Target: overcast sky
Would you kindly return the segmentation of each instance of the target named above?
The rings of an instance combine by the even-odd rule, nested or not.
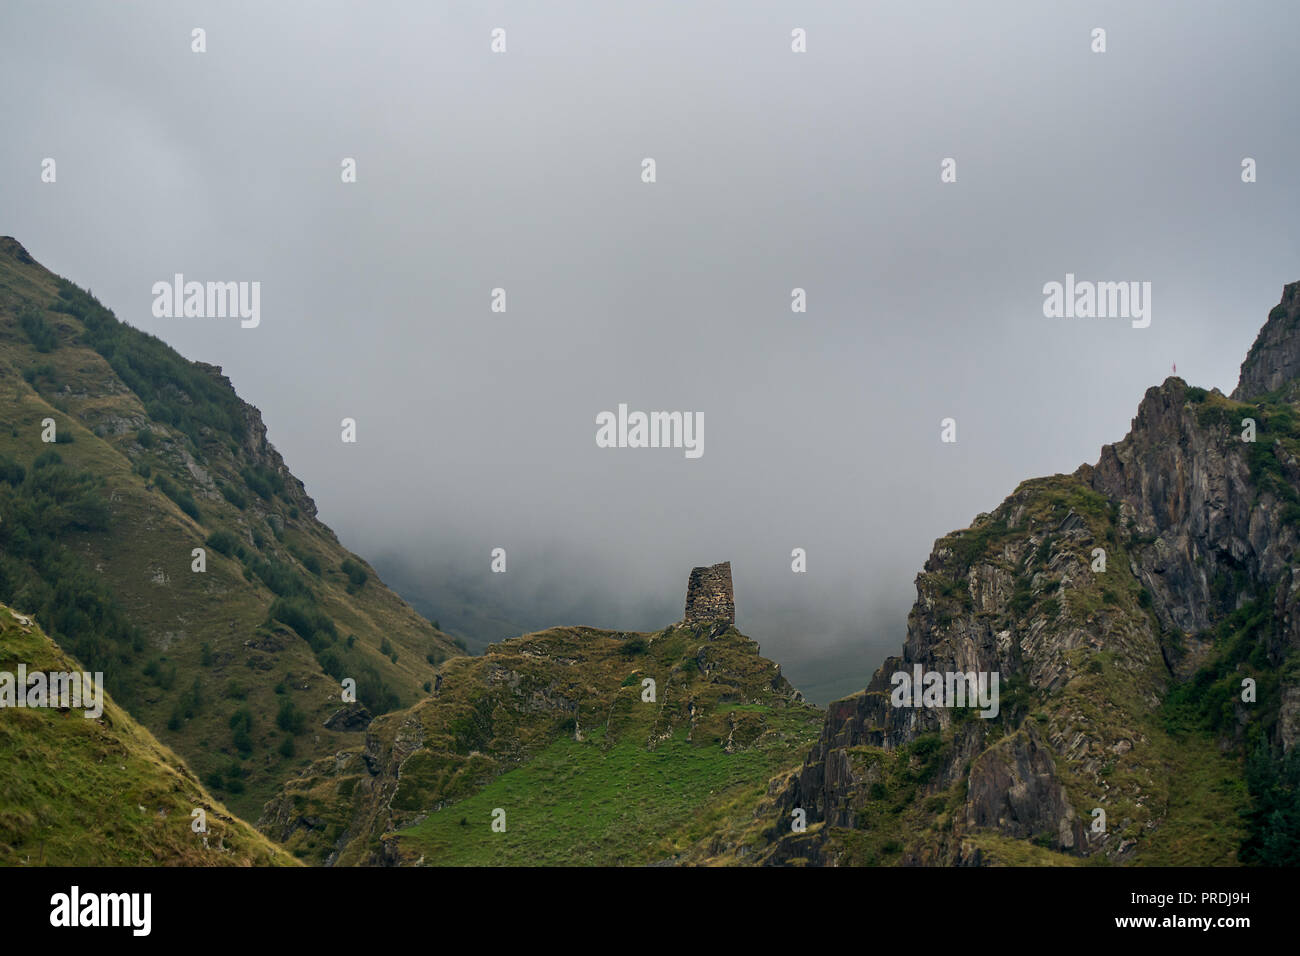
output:
[[[1300,279],[1299,7],[1292,3],[634,2],[544,3],[5,3],[1,7],[0,225],[47,267],[91,289],[125,321],[160,336],[188,357],[221,365],[344,542],[424,595],[442,595],[449,581],[535,627],[554,622],[651,629],[679,618],[690,566],[732,560],[740,626],[817,700],[858,688],[903,639],[914,579],[936,538],[994,507],[1024,478],[1072,470],[1124,435],[1144,390],[1171,373],[1226,392],[1284,282]],[[261,282],[261,323],[153,317],[151,286],[180,272],[188,279]],[[703,413],[705,451],[597,448],[595,416],[618,407]],[[1078,279],[1151,282],[1151,321],[1044,318],[1044,283]],[[489,573],[491,548],[507,549],[507,574]],[[341,418],[358,420],[357,444],[340,442]],[[940,443],[940,419],[956,418],[957,443]],[[808,550],[808,573],[790,572],[793,547]],[[807,313],[791,312],[792,288],[807,289]],[[343,158],[356,158],[357,183],[340,182]],[[1256,159],[1258,182],[1241,182],[1242,158]],[[956,159],[956,183],[939,182],[943,158]],[[791,52],[792,29],[807,30],[807,53]],[[494,287],[506,289],[506,313],[489,310]],[[206,53],[192,53],[192,28],[206,29]],[[41,182],[43,158],[56,159],[57,182]],[[494,27],[505,28],[506,53],[491,52]],[[1106,29],[1106,53],[1092,53],[1094,27]],[[655,159],[657,182],[642,183],[643,158]]]

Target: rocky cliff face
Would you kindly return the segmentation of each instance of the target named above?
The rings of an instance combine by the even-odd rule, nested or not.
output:
[[[1277,596],[1281,639],[1270,644],[1271,663],[1279,664],[1287,649],[1299,646],[1286,609],[1293,584],[1295,553],[1300,531],[1297,489],[1300,485],[1295,423],[1291,405],[1266,403],[1244,404],[1188,387],[1173,379],[1147,393],[1129,436],[1116,445],[1106,446],[1091,479],[1092,487],[1119,505],[1123,519],[1139,540],[1131,569],[1153,596],[1153,607],[1162,625],[1194,642],[1227,614],[1252,601],[1263,599],[1282,586]],[[1242,440],[1250,422],[1255,428],[1254,441]]]
[[[819,740],[801,768],[759,813],[767,846],[756,858],[766,863],[1060,863],[1099,853],[1115,861],[1234,863],[1244,831],[1197,822],[1201,816],[1231,821],[1242,808],[1242,757],[1248,745],[1291,749],[1300,723],[1300,560],[1300,436],[1296,408],[1277,397],[1300,373],[1300,339],[1294,335],[1300,284],[1291,284],[1243,366],[1238,401],[1170,379],[1147,392],[1128,436],[1072,475],[1026,482],[993,513],[938,541],[920,576],[902,654],[885,662],[864,692],[831,705]],[[988,720],[962,708],[897,706],[891,677],[922,671],[996,673],[1001,677],[1001,713]],[[1258,683],[1258,700],[1242,700],[1246,679]],[[807,813],[805,831],[790,824],[797,809]]]
[[[298,508],[307,519],[316,519],[318,514],[314,500],[307,494],[304,483],[290,471],[279,452],[269,440],[267,430],[259,410],[254,406],[240,400],[239,409],[244,425],[244,433],[239,451],[243,460],[255,467],[275,475],[283,487],[281,494],[282,498]],[[222,367],[195,361],[195,367],[210,375],[222,391],[234,394],[234,388],[229,378],[222,373]],[[326,533],[337,541],[332,530],[322,525]]]
[[[1231,396],[1234,400],[1245,401],[1274,392],[1300,378],[1300,336],[1296,333],[1300,324],[1300,282],[1285,285],[1281,302],[1275,306],[1242,365],[1239,383]]]
[[[778,845],[768,862],[888,862],[885,847],[901,862],[959,864],[979,861],[991,851],[981,833],[1032,841],[1036,853],[1129,852],[1101,835],[1091,843],[1083,827],[1091,808],[1104,801],[1117,811],[1126,830],[1147,827],[1152,813],[1143,796],[1161,788],[1160,768],[1135,762],[1121,778],[1113,773],[1117,761],[1132,750],[1144,714],[1156,706],[1168,680],[1157,623],[1143,606],[1138,583],[1126,572],[1127,542],[1116,533],[1111,505],[1077,475],[1027,482],[992,514],[983,516],[972,528],[940,540],[920,576],[902,656],[887,660],[862,694],[831,704],[820,740],[777,804],[782,819],[768,834]],[[999,675],[999,713],[988,720],[964,709],[895,706],[892,677],[919,667],[925,672]],[[812,824],[804,834],[791,833],[785,819],[801,807]],[[871,832],[878,846],[858,846],[840,832]],[[1118,568],[1094,572],[1099,547]]]

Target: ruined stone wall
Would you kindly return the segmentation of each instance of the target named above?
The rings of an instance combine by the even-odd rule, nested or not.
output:
[[[724,621],[735,624],[735,607],[730,562],[723,562],[712,566],[692,568],[689,578],[684,620],[688,622],[703,621]]]

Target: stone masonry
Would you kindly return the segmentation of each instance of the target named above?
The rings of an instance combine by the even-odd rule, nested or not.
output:
[[[730,562],[723,562],[712,566],[692,568],[689,578],[684,620],[688,622],[711,621],[724,621],[730,624],[735,624],[735,607]]]

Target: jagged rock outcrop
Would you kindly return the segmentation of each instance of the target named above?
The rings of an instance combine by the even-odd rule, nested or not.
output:
[[[1231,396],[1235,401],[1247,401],[1275,391],[1300,378],[1300,336],[1297,332],[1300,325],[1300,282],[1285,285],[1280,303],[1274,307],[1242,365],[1238,385]]]
[[[1250,468],[1250,445],[1241,440],[1240,420],[1253,410],[1243,405],[1237,414],[1225,403],[1216,407],[1189,401],[1188,389],[1180,379],[1171,379],[1147,392],[1129,435],[1118,444],[1105,446],[1091,477],[1092,487],[1121,505],[1121,514],[1147,542],[1135,555],[1138,576],[1156,599],[1155,605],[1165,624],[1189,634],[1207,629],[1222,612],[1254,598],[1287,568],[1296,543],[1296,528],[1285,520],[1283,498],[1261,486]],[[1228,595],[1214,580],[1228,575],[1236,585]],[[1300,485],[1300,468],[1288,475],[1288,480]],[[1204,413],[1218,409],[1223,411],[1213,418]]]
[[[1117,861],[1179,859],[1172,843],[1197,811],[1236,819],[1243,803],[1189,811],[1193,801],[1173,787],[1204,787],[1204,800],[1221,801],[1239,777],[1247,738],[1290,750],[1300,734],[1300,655],[1300,413],[1287,401],[1300,371],[1300,283],[1288,285],[1246,361],[1233,400],[1172,378],[1146,392],[1128,435],[1072,475],[1026,482],[991,514],[937,542],[921,573],[902,654],[883,663],[864,692],[831,704],[821,736],[802,766],[758,814],[770,820],[758,862],[956,864],[1052,862],[1100,853]],[[957,708],[900,706],[891,699],[892,677],[922,671],[997,673],[1001,683],[1001,712],[990,720]],[[1206,833],[1197,862],[1234,862],[1236,849]],[[1245,678],[1273,688],[1267,701],[1245,700]],[[798,810],[807,816],[804,830],[789,822]],[[1179,690],[1194,680],[1198,695]]]
[[[1027,722],[1021,730],[983,751],[973,762],[969,777],[965,820],[967,826],[989,828],[1014,838],[1028,838],[1041,834],[1054,835],[1056,843],[1066,850],[1074,850],[1084,842],[1084,827],[1070,804],[1055,770],[1053,751],[1042,740],[1034,722]]]
[[[1113,727],[1093,721],[1088,711],[1096,700],[1078,700],[1062,691],[1094,673],[1102,648],[1115,659],[1106,663],[1109,688],[1125,696],[1130,718],[1156,703],[1167,678],[1157,625],[1140,605],[1135,585],[1125,590],[1092,571],[1094,548],[1107,547],[1123,567],[1120,550],[1110,541],[1112,508],[1077,475],[1029,482],[972,528],[940,540],[917,581],[918,599],[910,615],[903,655],[886,660],[864,692],[830,705],[821,738],[776,805],[783,819],[768,836],[788,846],[766,862],[782,862],[796,856],[823,863],[861,861],[834,835],[837,829],[853,830],[874,801],[894,799],[900,786],[912,791],[911,803],[945,800],[945,829],[924,845],[906,847],[901,856],[917,863],[967,863],[979,847],[963,838],[972,830],[985,829],[1070,854],[1087,853],[1081,819],[1055,766],[1059,758],[1076,762],[1074,798],[1098,799],[1108,786],[1101,774],[1114,748],[1131,733],[1126,720]],[[989,721],[952,709],[893,706],[893,674],[911,674],[918,664],[924,672],[998,674],[1001,712]],[[804,809],[812,826],[803,837],[786,831],[784,819],[796,808]],[[1143,772],[1127,789],[1126,799],[1134,799],[1152,775]],[[1040,702],[1035,715],[1026,720],[1029,700]]]
[[[368,710],[360,704],[354,702],[345,705],[324,721],[323,725],[328,729],[348,732],[364,730],[373,719]]]

